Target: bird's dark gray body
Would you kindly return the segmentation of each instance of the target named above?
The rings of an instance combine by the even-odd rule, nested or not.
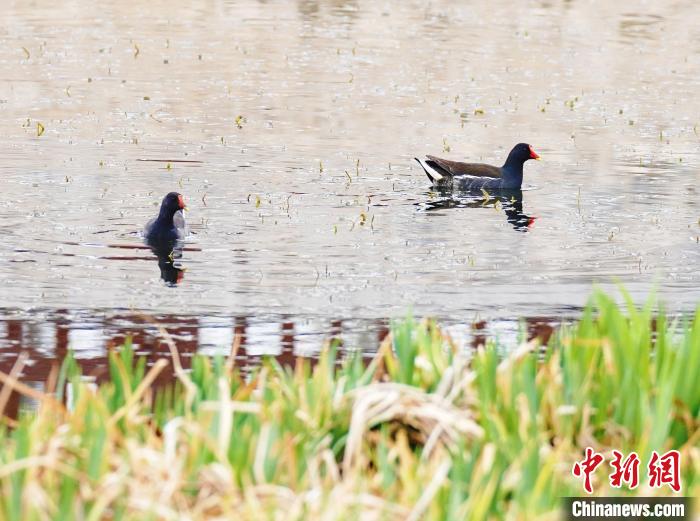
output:
[[[148,242],[159,242],[171,240],[183,240],[187,234],[187,226],[185,217],[181,209],[173,214],[172,218],[159,220],[160,217],[152,218],[146,225],[144,229],[144,236]]]
[[[173,242],[184,239],[187,233],[184,215],[182,210],[186,208],[181,195],[175,192],[171,192],[164,197],[158,216],[147,223],[144,230],[145,241],[151,245],[159,245],[164,243]]]

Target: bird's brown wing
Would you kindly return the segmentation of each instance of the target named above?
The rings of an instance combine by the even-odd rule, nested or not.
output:
[[[500,168],[495,166],[477,163],[466,163],[453,161],[444,159],[429,155],[425,156],[435,163],[449,174],[453,176],[459,176],[466,175],[478,177],[502,178],[502,173]]]

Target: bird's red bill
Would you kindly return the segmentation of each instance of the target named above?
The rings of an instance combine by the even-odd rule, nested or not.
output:
[[[532,147],[533,146],[529,146],[530,156],[531,159],[540,160],[541,160],[540,156],[536,153]]]
[[[182,195],[178,195],[179,207],[181,209],[187,208],[186,207],[186,206]]]

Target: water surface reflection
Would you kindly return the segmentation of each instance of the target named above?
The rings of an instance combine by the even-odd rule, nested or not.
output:
[[[227,356],[235,350],[237,364],[245,370],[256,366],[263,355],[274,356],[284,365],[291,365],[298,356],[314,357],[323,346],[333,341],[343,352],[360,348],[365,356],[371,357],[389,332],[390,322],[387,318],[361,322],[356,319],[328,319],[321,317],[182,316],[170,315],[148,315],[126,311],[106,313],[100,310],[62,311],[38,311],[29,316],[16,310],[0,310],[0,371],[8,375],[21,353],[28,355],[28,361],[22,370],[21,379],[41,389],[71,349],[87,377],[100,381],[108,376],[107,357],[110,350],[130,339],[137,354],[145,356],[149,365],[162,357],[169,358],[170,354],[161,329],[165,329],[176,345],[184,367],[188,369],[193,353]],[[471,322],[443,322],[445,329],[460,349],[471,349],[483,345],[489,337],[496,337],[503,341],[513,341],[537,338],[546,343],[560,318],[548,317],[532,317],[521,322],[504,320],[490,323],[483,320]],[[173,379],[173,373],[165,371],[159,381],[163,383]]]
[[[503,190],[493,193],[485,192],[479,196],[472,193],[465,193],[446,191],[439,191],[436,198],[434,192],[428,193],[429,201],[416,204],[420,207],[431,212],[459,208],[467,208],[474,209],[491,208],[504,214],[508,223],[512,225],[515,230],[523,232],[528,231],[535,223],[536,217],[526,215],[523,211],[523,190]],[[479,219],[478,214],[474,214],[474,220]]]

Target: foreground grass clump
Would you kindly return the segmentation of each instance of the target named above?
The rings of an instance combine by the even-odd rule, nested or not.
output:
[[[668,324],[664,316],[630,306],[624,311],[605,295],[597,294],[579,322],[556,335],[544,349],[531,342],[516,346],[489,346],[469,356],[458,351],[434,322],[399,322],[369,365],[353,354],[339,363],[334,348],[325,349],[316,364],[301,359],[293,369],[267,359],[252,375],[241,375],[231,359],[195,358],[190,373],[182,370],[172,344],[177,383],[156,393],[150,383],[169,362],[162,360],[147,370],[127,345],[111,355],[111,382],[95,388],[81,381],[74,361],[65,362],[57,389],[71,389],[70,409],[64,408],[62,392],[44,398],[38,411],[0,430],[0,518],[9,520],[88,519],[340,519],[559,519],[562,496],[583,495],[581,482],[570,474],[587,445],[608,456],[613,449],[641,455],[640,486],[635,491],[610,489],[606,462],[594,475],[595,494],[670,495],[670,488],[649,489],[645,469],[651,451],[680,450],[683,496],[700,496],[700,310],[692,321]]]

